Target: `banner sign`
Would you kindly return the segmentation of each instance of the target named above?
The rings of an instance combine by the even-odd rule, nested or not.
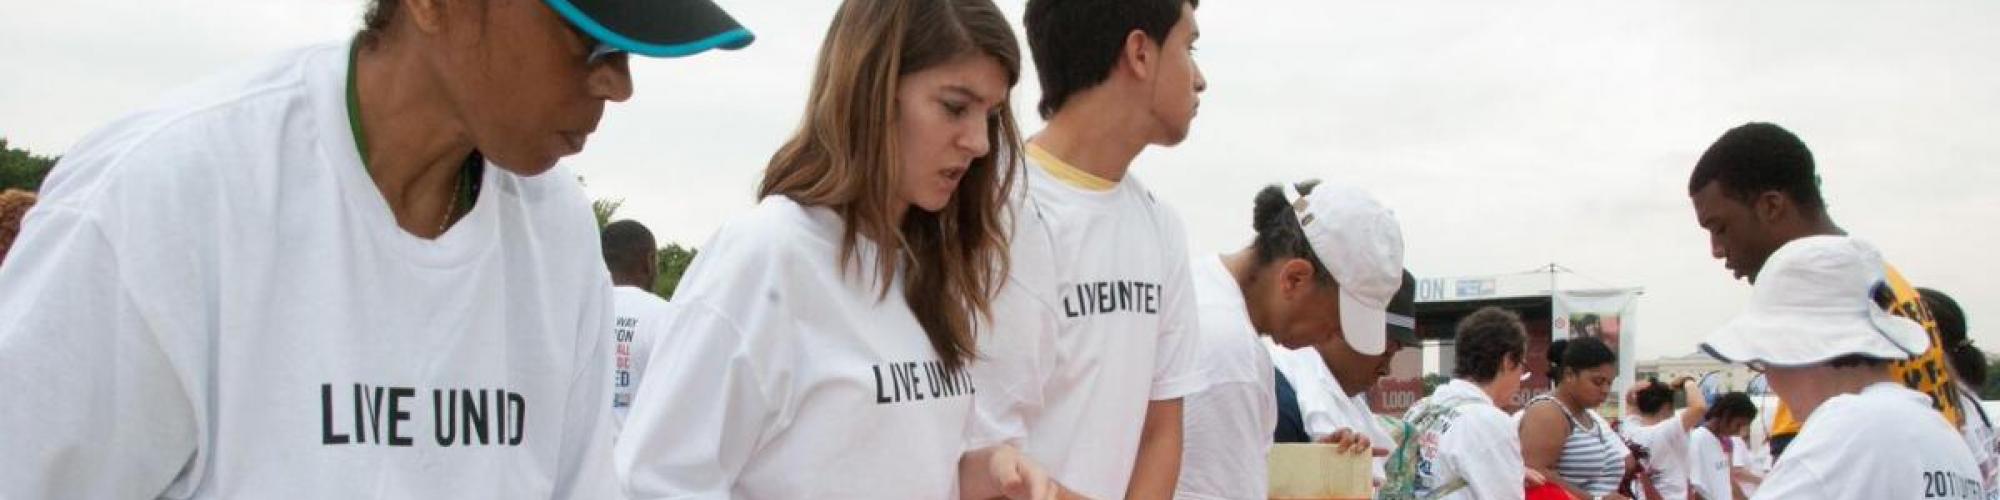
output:
[[[1607,402],[1622,407],[1624,390],[1632,385],[1636,365],[1637,299],[1643,289],[1615,289],[1611,290],[1565,290],[1556,292],[1552,298],[1552,338],[1594,337],[1604,341],[1618,356],[1618,378],[1612,383],[1613,399]]]

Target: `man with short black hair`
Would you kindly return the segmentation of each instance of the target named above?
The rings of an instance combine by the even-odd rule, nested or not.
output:
[[[611,331],[616,344],[614,364],[613,397],[614,422],[621,426],[648,361],[646,353],[650,353],[650,345],[671,312],[672,306],[651,291],[659,274],[656,241],[647,227],[635,220],[619,220],[606,225],[601,232],[601,243],[604,259],[613,284],[613,322]]]
[[[978,337],[981,361],[970,366],[979,385],[973,446],[1014,442],[1066,488],[1094,498],[1164,498],[1172,496],[1179,475],[1182,450],[1182,399],[1207,385],[1194,360],[1198,324],[1184,228],[1178,216],[1128,173],[1136,156],[1149,145],[1175,146],[1186,138],[1204,82],[1190,52],[1198,32],[1191,0],[1030,0],[1024,22],[1045,95],[1040,107],[1048,126],[1028,142],[1022,192],[1014,198],[1010,279],[994,303],[995,331]]]
[[[1830,217],[1819,188],[1820,181],[1811,151],[1797,136],[1776,124],[1757,122],[1735,127],[1716,140],[1701,156],[1692,173],[1688,187],[1698,224],[1710,234],[1711,252],[1733,275],[1755,284],[1767,258],[1782,245],[1809,236],[1847,234]],[[1891,377],[1933,398],[1935,408],[1956,426],[1963,421],[1962,411],[1953,395],[1953,380],[1935,324],[1917,292],[1894,267],[1884,263],[1885,286],[1879,300],[1889,304],[1892,313],[1915,320],[1931,333],[1930,348],[1918,357],[1890,362]],[[1770,443],[1771,456],[1778,459],[1802,425],[1782,401],[1773,416]]]

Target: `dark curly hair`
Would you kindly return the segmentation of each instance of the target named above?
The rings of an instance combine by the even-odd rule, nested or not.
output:
[[[1938,290],[1927,288],[1918,288],[1919,294],[1937,326],[1937,331],[1951,365],[1965,385],[1975,391],[1982,389],[1989,369],[1984,352],[1974,345],[1968,336],[1966,316],[1959,304],[1950,296]]]
[[[1552,381],[1561,382],[1563,372],[1576,373],[1616,363],[1616,354],[1600,339],[1593,337],[1578,337],[1570,339],[1559,339],[1551,342],[1547,351],[1547,358],[1549,362],[1549,369],[1547,375]]]
[[[608,223],[600,232],[601,251],[607,267],[615,283],[628,284],[650,289],[653,283],[639,283],[648,279],[648,268],[658,259],[655,237],[646,226],[634,220],[626,219]]]
[[[1458,323],[1455,334],[1455,361],[1454,376],[1477,383],[1491,382],[1498,375],[1507,359],[1521,364],[1525,359],[1526,329],[1519,316],[1511,311],[1489,305],[1473,312]]]
[[[1648,386],[1636,392],[1635,398],[1638,409],[1641,413],[1649,415],[1660,411],[1663,407],[1670,408],[1674,397],[1674,388],[1666,384],[1661,383],[1657,378],[1648,378]]]
[[[0,262],[4,262],[4,258],[13,244],[21,228],[21,223],[27,212],[37,201],[36,195],[30,192],[12,189],[0,193]]]
[[[1253,226],[1256,234],[1253,244],[1256,262],[1260,266],[1268,265],[1281,259],[1297,258],[1306,260],[1313,266],[1315,280],[1321,285],[1334,285],[1334,280],[1327,267],[1316,257],[1281,186],[1274,184],[1261,189],[1254,199]],[[1308,180],[1293,185],[1302,195],[1308,194],[1321,182],[1317,180]]]
[[[387,35],[390,26],[399,15],[403,7],[402,0],[371,0],[363,15],[362,26],[356,37],[356,42],[363,47],[371,49],[376,48]],[[481,17],[487,13],[487,1],[465,3],[479,10]]]
[[[1716,181],[1731,198],[1747,203],[1763,192],[1781,191],[1809,214],[1824,214],[1825,207],[1812,154],[1800,138],[1783,128],[1771,123],[1753,122],[1729,130],[1712,144],[1699,159],[1691,176],[1688,188],[1690,196]]]
[[[363,17],[363,26],[357,37],[357,42],[366,47],[372,47],[379,43],[386,32],[391,22],[395,18],[401,7],[401,0],[372,0],[369,5]]]
[[[1723,394],[1717,397],[1716,401],[1708,410],[1704,417],[1708,421],[1719,421],[1733,418],[1754,419],[1758,413],[1758,409],[1752,401],[1747,393],[1738,391]]]

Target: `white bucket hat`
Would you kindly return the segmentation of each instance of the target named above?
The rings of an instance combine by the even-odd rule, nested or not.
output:
[[[1364,355],[1379,355],[1386,350],[1387,309],[1403,283],[1404,247],[1399,225],[1393,212],[1365,192],[1351,186],[1322,183],[1312,188],[1310,194],[1301,196],[1294,185],[1287,183],[1285,189],[1295,215],[1312,251],[1337,283],[1343,338],[1352,349]]]
[[[1884,263],[1877,249],[1862,240],[1841,236],[1816,236],[1793,240],[1774,252],[1757,275],[1750,301],[1744,312],[1707,337],[1701,348],[1718,359],[1734,363],[1758,363],[1779,367],[1819,364],[1844,355],[1858,355],[1887,360],[1907,359],[1927,351],[1930,344],[1929,335],[1919,323],[1890,314],[1873,300],[1873,291],[1884,278]]]

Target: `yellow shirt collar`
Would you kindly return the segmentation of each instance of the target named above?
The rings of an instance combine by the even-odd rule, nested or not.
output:
[[[1036,144],[1029,143],[1026,148],[1028,157],[1045,172],[1065,184],[1081,190],[1101,192],[1109,191],[1117,186],[1117,182],[1105,179],[1071,165]]]

